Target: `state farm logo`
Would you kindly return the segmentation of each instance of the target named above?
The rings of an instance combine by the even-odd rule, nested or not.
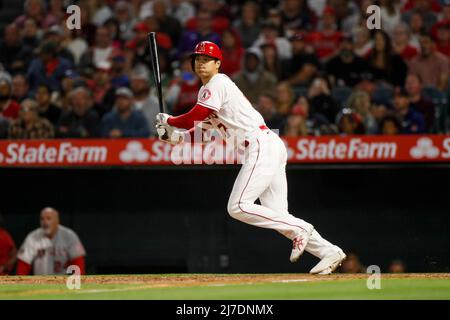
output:
[[[438,157],[440,152],[438,148],[437,147],[433,145],[433,142],[430,138],[424,137],[417,140],[417,145],[413,147],[410,151],[411,158],[412,157],[416,159],[425,158],[427,158],[434,159]]]
[[[140,162],[145,162],[149,160],[150,156],[149,152],[144,149],[142,144],[140,142],[136,141],[132,141],[127,144],[126,149],[121,152],[119,156],[120,160],[127,163],[135,161]]]

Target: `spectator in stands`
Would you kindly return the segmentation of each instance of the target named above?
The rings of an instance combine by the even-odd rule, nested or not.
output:
[[[449,75],[449,59],[442,54],[436,51],[434,43],[429,34],[423,33],[420,39],[421,53],[411,61],[410,72],[418,74],[423,81],[423,85],[437,88],[444,91],[447,88]]]
[[[181,25],[184,26],[188,20],[189,20],[194,17],[196,13],[194,5],[189,2],[191,1],[183,0],[170,0],[170,9],[171,13],[170,16],[174,17],[180,21]]]
[[[16,260],[17,252],[15,243],[8,231],[3,227],[2,222],[3,224],[1,212],[0,215],[0,276],[7,275],[11,273],[14,267]]]
[[[450,21],[450,1],[446,0],[442,0],[441,3],[441,7],[442,5],[440,12],[438,16],[438,23],[441,22],[446,22]]]
[[[24,6],[24,10],[25,10],[24,14],[16,18],[14,22],[21,30],[24,27],[25,21],[30,18],[34,20],[39,23],[39,28],[46,29],[57,22],[52,14],[47,14],[46,10],[46,6],[44,0],[26,0]]]
[[[56,126],[59,120],[61,113],[61,109],[54,105],[51,101],[51,92],[49,86],[43,84],[38,87],[36,92],[35,99],[37,103],[39,117],[47,119],[53,126]]]
[[[352,32],[352,34],[354,38],[354,53],[359,57],[365,59],[369,56],[370,53],[373,49],[373,42],[370,35],[370,31],[365,27],[356,27]]]
[[[402,57],[393,52],[391,43],[388,34],[382,30],[376,30],[374,34],[374,47],[368,58],[369,67],[373,76],[374,80],[387,82],[395,86],[403,87],[408,70],[408,68]]]
[[[430,31],[431,27],[437,22],[437,18],[436,14],[432,11],[431,4],[429,0],[415,0],[414,2],[414,6],[412,9],[405,12],[402,17],[403,20],[409,24],[410,20],[414,14],[418,14],[422,17],[424,25],[424,27],[427,32]]]
[[[212,27],[213,19],[212,14],[208,11],[199,11],[197,15],[197,26],[195,31],[187,31],[183,32],[179,43],[177,52],[178,58],[187,53],[191,54],[196,44],[202,41],[210,41],[216,44],[220,47],[221,43],[220,36],[214,32]]]
[[[352,6],[352,2],[347,2],[347,6],[353,7],[343,19],[341,19],[340,24],[343,32],[350,33],[359,28],[363,28],[369,31],[367,28],[367,20],[370,15],[366,12],[369,6],[373,5],[373,0],[360,0],[357,5],[355,2]]]
[[[113,54],[114,48],[112,38],[112,36],[109,31],[106,27],[101,26],[97,28],[95,38],[95,45],[88,50],[81,58],[80,65],[83,68],[93,68],[97,67],[100,63],[105,61],[110,62]]]
[[[111,65],[111,81],[112,85],[116,88],[125,86],[128,87],[130,86],[130,82],[128,74],[126,71],[126,58],[125,53],[118,49],[112,54]]]
[[[282,75],[281,62],[279,58],[277,49],[275,45],[266,43],[266,44],[261,45],[261,49],[263,54],[263,65],[265,70],[273,75],[278,81],[279,78],[280,80]]]
[[[353,87],[365,78],[366,78],[370,68],[365,60],[355,55],[354,50],[353,40],[351,36],[345,36],[341,43],[338,55],[328,61],[325,68],[329,76],[329,80],[333,85]]]
[[[424,23],[422,16],[418,13],[413,13],[409,21],[408,25],[410,30],[410,34],[411,40],[412,45],[420,49],[420,40],[421,34],[426,33]]]
[[[58,56],[64,58],[69,61],[73,65],[75,61],[75,58],[71,50],[68,49],[67,46],[70,42],[70,36],[69,32],[66,33],[62,27],[58,25],[54,25],[48,29],[44,34],[42,40],[44,42],[53,42],[57,44],[57,48]],[[67,30],[66,26],[63,27]]]
[[[361,116],[366,133],[371,134],[376,134],[378,131],[378,127],[377,123],[370,110],[371,108],[371,102],[369,94],[363,91],[354,91],[349,98],[346,107],[352,109],[353,111]]]
[[[281,61],[282,75],[281,79],[289,81],[290,84],[294,86],[307,86],[317,74],[321,67],[320,63],[317,58],[312,48],[305,43],[305,35],[302,33],[295,33],[290,39],[292,47],[293,55],[291,59],[285,59]]]
[[[343,273],[366,273],[366,268],[362,265],[358,256],[354,253],[349,253],[346,258],[343,262],[341,268],[340,266],[340,271]]]
[[[324,10],[321,19],[320,18],[318,29],[309,33],[307,37],[307,42],[313,46],[321,62],[325,62],[333,56],[337,51],[340,45],[343,35],[343,33],[337,29],[337,24],[335,14],[335,10],[331,6],[327,6]]]
[[[168,14],[168,8],[166,2],[162,0],[154,0],[153,3],[153,10],[154,16],[157,20],[159,24],[159,30],[163,31],[168,34],[173,44],[178,43],[182,32],[182,28],[180,22],[175,18],[169,15]]]
[[[231,77],[235,76],[242,68],[242,62],[245,51],[241,44],[240,37],[238,33],[233,29],[228,29],[223,32],[221,41],[222,45],[221,49],[224,58],[221,65],[221,72]]]
[[[29,93],[29,87],[25,74],[21,73],[16,73],[12,78],[12,83],[11,88],[12,92],[12,99],[20,103],[24,100],[28,98],[29,98],[28,91]]]
[[[59,25],[66,22],[66,11],[64,5],[63,0],[49,0],[48,2],[48,6],[47,15],[49,20],[54,21],[54,24]]]
[[[165,53],[172,49],[173,45],[169,35],[161,31],[158,32],[159,28],[158,20],[154,16],[150,16],[145,19],[147,20],[137,23],[134,28],[136,36],[125,44],[125,50],[127,58],[127,65],[126,69],[130,70],[138,64],[145,64],[148,68],[152,68],[151,62],[151,58],[148,41],[148,33],[151,31],[156,32],[156,40],[158,47],[160,56],[164,55]]]
[[[269,8],[267,15],[266,22],[273,25],[277,28],[279,34],[283,36],[285,36],[285,31],[283,27],[283,22],[281,14],[281,11],[277,8]],[[295,31],[290,30],[286,32],[290,34],[291,33]]]
[[[132,39],[134,35],[133,28],[137,21],[136,17],[132,14],[132,5],[126,1],[122,0],[117,1],[114,7],[114,17],[117,19],[119,27],[118,33],[118,37],[123,43]]]
[[[291,111],[287,118],[286,126],[284,130],[284,135],[288,137],[292,137],[305,136],[309,134],[307,129],[306,122],[307,116],[304,110],[298,106],[294,106]]]
[[[85,86],[82,79],[80,74],[76,71],[72,69],[70,69],[65,72],[61,84],[61,90],[56,97],[54,101],[55,105],[56,105],[63,111],[70,111],[70,103],[69,99],[70,93],[75,87],[80,86]]]
[[[178,71],[179,75],[172,80],[166,95],[166,101],[168,105],[172,110],[172,114],[176,116],[188,112],[196,104],[198,96],[198,90],[202,85],[201,81],[195,74],[192,68],[190,55],[185,54],[181,59],[180,71]]]
[[[96,40],[96,33],[97,27],[91,21],[91,17],[93,14],[93,10],[90,6],[95,2],[87,0],[77,2],[80,9],[80,15],[81,29],[75,29],[73,30],[76,34],[85,39],[90,46],[94,45]]]
[[[33,59],[28,70],[27,75],[30,91],[30,95],[34,95],[39,85],[44,84],[48,85],[52,91],[60,91],[61,87],[61,81],[66,70],[71,68],[71,63],[67,60],[58,56],[57,44],[53,42],[46,42],[41,45],[39,52],[39,56],[37,58]]]
[[[30,18],[29,18],[24,21],[24,26],[21,32],[22,43],[27,46],[31,48],[37,48],[43,36],[43,34],[42,30],[38,29],[37,23],[34,19]]]
[[[93,13],[92,11],[91,21],[95,26],[99,27],[103,26],[105,22],[113,16],[113,12],[106,0],[98,0],[94,1],[90,1],[91,9],[92,7]]]
[[[112,67],[110,61],[101,61],[96,67],[96,71],[93,76],[93,82],[91,87],[94,100],[94,109],[98,114],[100,118],[105,114],[111,111],[115,98],[115,88],[112,83]]]
[[[308,91],[308,97],[310,104],[312,114],[316,114],[318,113],[326,117],[326,118],[331,124],[335,121],[337,113],[339,112],[339,107],[332,97],[329,83],[322,77],[317,77],[313,82]]]
[[[359,114],[348,108],[343,108],[339,113],[336,118],[336,122],[340,135],[354,135],[365,134],[365,130],[361,116]]]
[[[233,24],[234,27],[240,35],[241,37],[243,47],[247,49],[247,48],[251,47],[258,37],[261,31],[260,14],[260,8],[258,4],[252,1],[247,1],[242,7],[240,16]]]
[[[221,35],[224,31],[230,27],[230,14],[228,6],[224,1],[208,0],[200,0],[198,7],[198,12],[206,11],[210,13],[212,18],[212,31],[219,35]],[[195,17],[186,22],[186,29],[191,31],[197,29],[200,23],[199,18]]]
[[[277,101],[276,108],[278,113],[283,116],[288,116],[291,112],[292,107],[295,101],[295,93],[292,86],[288,83],[288,82],[284,81],[279,83],[276,87],[276,93]]]
[[[417,134],[425,132],[425,120],[422,114],[411,109],[409,103],[409,96],[408,92],[404,89],[400,89],[395,93],[394,102],[394,106],[395,114],[401,119],[402,127],[402,133],[407,134]]]
[[[77,234],[72,230],[60,224],[59,212],[53,208],[47,207],[42,210],[40,214],[40,228],[36,229],[27,235],[21,247],[17,256],[18,261],[16,272],[17,275],[46,275],[57,274],[66,275],[66,268],[72,265],[78,266],[81,275],[85,274],[85,258],[86,252]]]
[[[394,27],[393,32],[392,41],[393,51],[404,59],[404,61],[408,62],[418,54],[418,50],[419,48],[412,44],[410,40],[410,32],[408,27],[404,22]]]
[[[133,109],[133,93],[129,88],[124,87],[116,89],[116,104],[114,110],[104,116],[101,126],[101,136],[112,138],[131,137],[136,138],[140,137],[144,138],[149,136],[150,132],[147,121],[141,111]]]
[[[380,133],[384,135],[396,135],[401,133],[402,129],[402,125],[400,120],[395,114],[391,113],[387,113],[382,119],[380,123]]]
[[[243,93],[245,91],[246,96],[254,106],[257,102],[260,94],[270,92],[274,92],[274,88],[277,83],[276,79],[274,76],[263,69],[262,53],[259,48],[250,48],[246,50],[244,57],[243,69],[233,79],[233,80]]]
[[[280,135],[284,135],[285,118],[278,114],[276,110],[276,99],[274,95],[269,93],[264,93],[259,96],[257,106],[256,104],[256,109],[260,112],[264,119],[266,124],[270,129],[274,130],[278,130]]]
[[[77,29],[71,30],[64,28],[64,47],[69,51],[73,58],[73,64],[78,68],[80,65],[82,57],[86,54],[89,48],[87,40],[83,38],[81,29]]]
[[[9,74],[3,74],[0,78],[0,112],[4,118],[11,120],[17,119],[19,116],[20,105],[16,100],[12,98],[12,90],[11,79]]]
[[[300,109],[304,115],[306,120],[306,124],[307,134],[313,136],[320,136],[324,135],[335,134],[337,130],[334,125],[331,124],[323,114],[317,112],[313,112],[310,106],[310,102],[306,96],[300,96],[297,100],[296,104],[293,106],[293,110],[296,109]]]
[[[39,116],[38,107],[36,101],[29,99],[22,101],[20,112],[20,118],[12,122],[9,128],[8,137],[10,139],[49,139],[55,136],[54,128],[52,124],[46,119]]]
[[[392,35],[395,27],[401,22],[401,18],[400,5],[398,1],[392,0],[379,0],[380,11],[381,15],[381,24],[384,31],[391,35]]]
[[[97,112],[92,109],[93,101],[92,92],[85,87],[77,87],[69,93],[70,111],[64,111],[59,120],[57,128],[57,136],[63,138],[88,138],[97,137],[99,134],[99,116]]]
[[[20,72],[26,72],[30,60],[32,56],[32,49],[24,44],[21,39],[20,33],[20,29],[14,24],[10,24],[5,27],[4,33],[4,37],[0,43],[0,63],[2,63],[5,69],[12,74]]]
[[[146,119],[151,135],[153,136],[157,135],[155,124],[156,116],[159,111],[158,99],[155,95],[151,93],[149,80],[150,76],[148,69],[144,65],[140,65],[135,68],[132,73],[130,78],[131,84],[131,89],[134,95],[134,108],[142,112]],[[190,106],[196,105],[195,103]]]
[[[398,259],[396,259],[392,261],[388,267],[388,272],[391,273],[404,273],[406,272],[406,268],[405,264],[402,260]]]
[[[292,47],[290,42],[284,37],[279,33],[278,27],[269,21],[265,21],[262,26],[262,30],[260,35],[257,39],[253,44],[252,47],[260,47],[267,44],[274,45],[276,46],[278,55],[280,59],[288,59],[292,58]]]
[[[281,0],[281,12],[282,24],[284,27],[285,31],[294,30],[311,30],[314,26],[316,22],[314,13],[309,7],[307,0]]]
[[[450,58],[450,20],[440,23],[438,23],[436,27],[436,33],[435,37],[436,45],[436,50],[444,55],[448,58]]]
[[[409,73],[406,80],[405,88],[409,95],[409,105],[412,110],[417,111],[424,115],[425,119],[425,128],[427,132],[431,132],[434,125],[435,119],[435,106],[433,102],[423,96],[423,85],[421,77],[417,74]]]

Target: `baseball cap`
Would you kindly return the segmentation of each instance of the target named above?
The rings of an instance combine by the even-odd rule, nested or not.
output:
[[[129,98],[133,98],[134,96],[132,91],[127,87],[121,87],[117,89],[116,88],[115,95],[118,96],[124,96]]]

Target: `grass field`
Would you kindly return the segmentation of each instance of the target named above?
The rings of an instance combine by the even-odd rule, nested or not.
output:
[[[368,275],[362,274],[353,275],[343,274],[338,274],[327,276],[316,276],[305,274],[245,274],[223,275],[201,274],[184,274],[177,275],[83,276],[81,280],[81,288],[77,290],[69,290],[66,286],[67,276],[60,276],[0,277],[0,299],[145,299],[168,300],[251,300],[326,299],[441,299],[450,300],[450,274],[381,274],[381,289],[368,290],[367,285]]]

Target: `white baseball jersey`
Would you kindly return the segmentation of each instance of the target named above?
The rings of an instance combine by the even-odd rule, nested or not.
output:
[[[236,130],[240,130],[246,133],[253,132],[266,123],[259,112],[253,108],[251,104],[234,82],[225,74],[218,73],[211,78],[206,85],[203,85],[199,91],[198,96],[197,104],[206,107],[216,112],[208,119],[214,127],[221,131],[229,129]]]
[[[59,225],[56,233],[53,239],[47,237],[41,228],[32,231],[26,238],[18,253],[18,259],[19,259],[33,266],[33,274],[38,275],[66,274],[66,269],[70,260],[86,255],[85,250],[76,233],[69,228]]]

